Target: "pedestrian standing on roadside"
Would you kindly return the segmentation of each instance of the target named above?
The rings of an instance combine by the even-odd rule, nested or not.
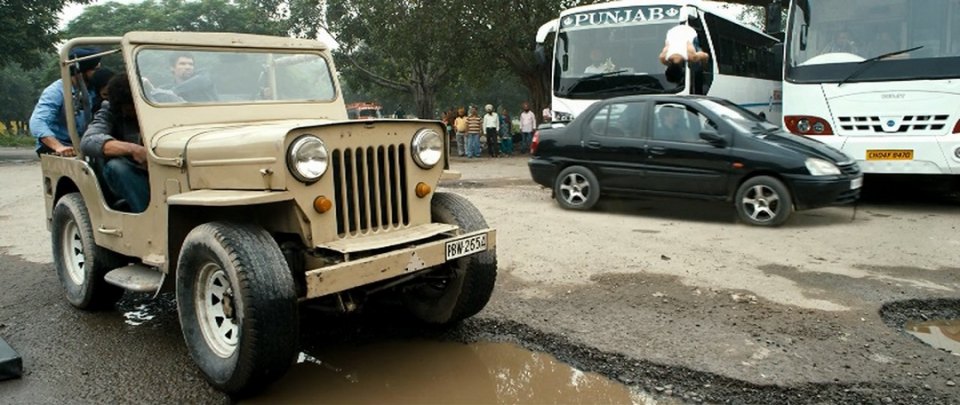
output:
[[[507,156],[511,156],[513,151],[512,122],[508,110],[504,107],[502,107],[500,113],[500,154]]]
[[[457,111],[457,116],[454,121],[455,140],[457,146],[458,156],[463,157],[469,155],[468,149],[467,148],[468,144],[466,140],[467,130],[467,119],[464,108],[460,107]]]
[[[537,124],[536,123],[535,113],[530,110],[529,102],[524,102],[522,105],[522,111],[520,115],[521,149],[524,154],[529,153],[532,141],[532,136]]]
[[[480,138],[480,134],[482,130],[482,119],[478,115],[476,107],[470,106],[470,114],[466,119],[467,131],[467,148],[466,153],[469,158],[479,158],[481,153]]]
[[[483,123],[484,133],[486,137],[488,150],[490,157],[499,157],[499,136],[500,124],[498,115],[491,104],[486,104],[485,109],[486,113],[483,118]]]

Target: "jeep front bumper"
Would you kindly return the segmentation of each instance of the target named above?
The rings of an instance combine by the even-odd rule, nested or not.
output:
[[[481,237],[485,237],[485,249],[471,252],[467,256],[495,249],[496,243],[496,232],[493,228],[461,234],[438,240],[423,243],[368,257],[310,270],[305,273],[307,289],[305,299],[316,298],[392,278],[416,273],[442,264],[449,260],[455,260],[464,255],[457,252],[457,243],[463,241],[475,241]]]

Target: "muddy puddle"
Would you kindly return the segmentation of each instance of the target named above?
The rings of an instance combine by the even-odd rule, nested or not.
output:
[[[916,337],[925,343],[936,348],[948,351],[955,355],[960,356],[960,319],[954,319],[952,320],[936,320],[920,322],[907,322],[904,327],[905,331]]]
[[[265,393],[245,403],[302,403],[311,402],[371,404],[389,403],[416,404],[509,404],[526,403],[549,404],[657,404],[648,394],[631,391],[628,387],[596,374],[583,372],[560,362],[548,354],[529,351],[516,345],[500,343],[466,344],[422,341],[373,344],[356,347],[340,347],[325,349],[321,352],[302,353],[298,362],[283,379],[272,385]]]

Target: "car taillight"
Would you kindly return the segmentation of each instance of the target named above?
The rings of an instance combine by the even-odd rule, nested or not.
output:
[[[532,154],[536,153],[537,148],[539,143],[539,139],[540,135],[539,130],[535,130],[532,139],[530,149],[530,153]]]
[[[952,133],[955,134],[960,134],[960,120],[959,118],[953,129]]]
[[[826,120],[819,117],[811,116],[784,116],[784,122],[787,128],[791,133],[799,135],[834,135],[831,125]]]

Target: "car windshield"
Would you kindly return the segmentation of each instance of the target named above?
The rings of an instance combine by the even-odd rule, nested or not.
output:
[[[611,8],[568,15],[561,18],[555,54],[555,75],[554,90],[558,96],[572,98],[592,98],[625,94],[658,94],[679,92],[683,88],[665,80],[665,69],[658,60],[667,31],[679,22],[679,7],[673,6]]]
[[[204,104],[282,102],[326,102],[336,99],[335,87],[326,59],[315,53],[282,53],[247,50],[215,51],[196,49],[144,49],[136,54],[137,69],[146,100],[156,104]]]
[[[761,117],[731,102],[725,100],[703,99],[702,104],[710,110],[734,126],[741,132],[758,134],[767,133],[779,129],[776,125],[771,124]]]

